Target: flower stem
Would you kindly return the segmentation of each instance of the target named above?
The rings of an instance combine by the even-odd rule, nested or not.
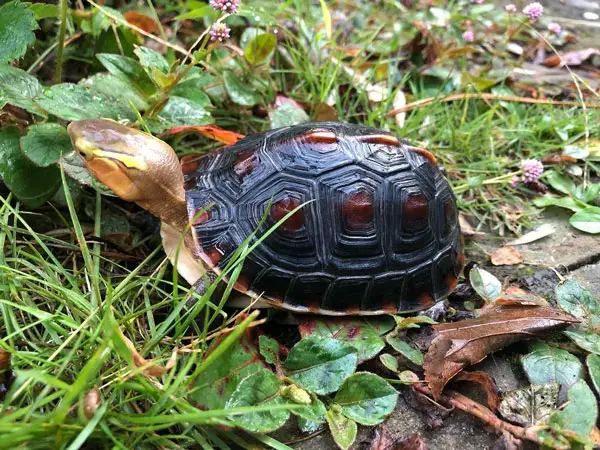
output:
[[[62,66],[64,50],[64,46],[66,33],[67,16],[68,8],[68,0],[60,0],[60,23],[58,35],[58,42],[56,62],[55,81],[56,85],[60,83],[62,79]]]
[[[519,170],[490,179],[482,181],[480,184],[481,185],[502,184],[509,180],[511,180],[513,176],[521,174],[521,170]],[[453,188],[453,193],[461,193],[466,191],[470,188],[476,186],[471,186],[467,183],[460,185]]]

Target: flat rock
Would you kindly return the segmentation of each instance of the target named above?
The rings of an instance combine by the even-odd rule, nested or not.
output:
[[[583,266],[572,272],[568,277],[577,281],[583,286],[591,291],[595,296],[595,297],[600,299],[600,263],[596,263]]]

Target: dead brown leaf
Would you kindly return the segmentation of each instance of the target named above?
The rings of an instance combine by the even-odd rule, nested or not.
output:
[[[119,332],[121,337],[129,350],[135,366],[139,368],[144,368],[143,371],[144,375],[153,377],[157,377],[165,375],[175,365],[177,357],[178,350],[176,347],[172,352],[171,356],[164,367],[159,366],[151,359],[146,359],[139,354],[134,345],[123,333]]]
[[[486,373],[482,371],[474,371],[470,372],[461,372],[455,377],[453,381],[467,381],[476,383],[482,387],[486,394],[488,407],[494,411],[497,411],[500,401],[496,385],[493,379]]]
[[[316,104],[314,108],[312,117],[314,121],[318,122],[327,121],[338,121],[339,119],[337,111],[334,107],[327,104],[328,103],[321,102]]]
[[[467,219],[462,212],[459,212],[459,222],[461,234],[466,237],[478,237],[485,236],[485,233],[478,231],[469,223]]]
[[[423,366],[426,380],[435,398],[439,397],[446,383],[469,365],[474,364],[484,359],[487,355],[515,342],[566,328],[570,324],[580,322],[575,317],[553,308],[538,306],[532,306],[520,305],[500,306],[489,310],[477,318],[451,323],[433,325],[433,329],[436,334],[428,351],[424,356],[424,362]]]
[[[130,24],[136,26],[144,31],[148,33],[153,33],[158,29],[158,25],[154,19],[148,15],[135,11],[131,10],[124,14],[125,20]]]
[[[400,437],[394,437],[385,424],[380,424],[374,431],[372,440],[367,448],[370,450],[428,450],[428,447],[421,437],[420,433],[412,433],[412,434]]]
[[[100,392],[98,388],[94,388],[87,392],[84,398],[84,403],[83,408],[84,414],[88,420],[92,419],[97,409],[101,405],[101,401]]]
[[[545,59],[543,63],[545,66],[552,67],[570,65],[568,66],[580,65],[594,55],[600,55],[600,49],[594,48],[589,48],[585,49],[579,50],[563,53],[562,55],[553,55]]]
[[[524,263],[524,258],[518,249],[508,246],[510,247],[501,247],[497,249],[492,253],[490,257],[492,264],[496,266],[503,265],[515,265]]]

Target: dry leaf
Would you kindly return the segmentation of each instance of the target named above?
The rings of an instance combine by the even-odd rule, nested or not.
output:
[[[586,49],[578,50],[565,53],[561,55],[553,55],[545,59],[543,62],[544,66],[552,67],[570,65],[568,66],[580,65],[594,55],[600,55],[600,49],[594,48],[588,48]]]
[[[119,332],[121,337],[129,350],[135,366],[138,367],[144,367],[143,371],[144,375],[148,376],[157,377],[165,375],[175,365],[177,357],[177,348],[174,349],[167,363],[164,367],[158,366],[154,361],[143,358],[137,351],[134,345],[123,333]]]
[[[461,372],[455,377],[453,381],[470,381],[478,384],[485,390],[488,405],[491,410],[497,411],[500,401],[496,385],[493,379],[486,373],[482,371],[474,371],[472,372]]]
[[[125,19],[128,23],[142,29],[143,30],[148,33],[153,33],[158,29],[158,25],[154,19],[148,15],[141,13],[137,11],[129,11],[124,14]]]
[[[233,145],[246,136],[240,134],[211,125],[205,126],[180,126],[172,128],[163,132],[160,136],[165,136],[182,133],[196,132],[201,134],[206,137],[228,145]]]
[[[534,306],[550,306],[547,300],[543,298],[516,286],[509,286],[504,289],[500,298],[495,300],[494,306],[511,305],[517,305],[515,304]]]
[[[485,236],[485,233],[478,231],[474,228],[471,225],[460,211],[458,216],[461,233],[463,236],[470,237],[474,237]]]
[[[506,243],[505,245],[521,245],[528,244],[541,239],[550,235],[554,233],[555,229],[553,225],[549,224],[545,224],[523,235],[519,238],[515,240]]]
[[[98,388],[94,388],[87,392],[84,398],[83,411],[85,416],[89,421],[94,416],[95,412],[102,402],[101,401],[100,392]]]
[[[337,111],[334,107],[327,104],[328,103],[320,102],[313,108],[313,120],[317,122],[330,121],[338,121],[339,119]]]
[[[503,399],[500,405],[499,410],[500,414],[509,421],[524,426],[531,426],[547,419],[552,412],[556,409],[560,388],[560,384],[556,383],[548,383],[539,385],[532,385],[519,389],[508,392]]]
[[[580,322],[575,317],[553,308],[537,306],[499,306],[489,310],[477,318],[452,323],[440,324],[432,326],[435,333],[429,349],[425,355],[423,366],[426,380],[435,398],[438,399],[446,383],[469,365],[479,362],[489,354],[517,341],[564,329],[571,324]]]
[[[492,264],[496,266],[503,265],[513,265],[522,264],[524,261],[522,254],[516,248],[512,247],[500,247],[493,252],[490,257]]]
[[[394,437],[385,424],[380,424],[374,431],[372,440],[367,448],[370,450],[428,450],[428,447],[421,437],[419,433],[414,433],[406,436],[398,437]]]

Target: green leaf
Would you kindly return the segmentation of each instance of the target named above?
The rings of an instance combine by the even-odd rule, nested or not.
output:
[[[386,340],[389,345],[414,364],[421,365],[423,364],[423,356],[422,352],[407,342],[402,339],[398,336],[387,335]]]
[[[73,149],[70,138],[65,128],[59,124],[51,123],[45,123],[30,126],[27,131],[27,135],[21,138],[20,143],[22,152],[32,162],[38,166],[45,167],[56,163],[61,157],[73,151]]]
[[[302,387],[317,394],[324,395],[335,391],[340,387],[344,380],[356,370],[358,358],[355,349],[337,340],[318,336],[310,336],[299,341],[290,351],[284,365],[289,377]]]
[[[17,198],[33,208],[38,207],[51,198],[61,184],[60,170],[56,166],[41,168],[36,166],[24,156],[20,149],[20,134],[18,128],[10,127],[0,131],[0,175],[6,185]]]
[[[490,303],[501,295],[502,291],[502,286],[499,280],[495,276],[481,268],[475,267],[470,272],[470,284],[481,298],[485,300],[486,303]]]
[[[118,93],[120,103],[127,104],[131,101],[137,110],[144,110],[148,108],[148,103],[142,94],[127,81],[114,75],[107,73],[99,73],[80,81],[79,85],[89,88],[106,96],[111,97]]]
[[[594,353],[600,355],[600,335],[592,332],[587,333],[580,331],[564,331],[563,333],[567,336],[576,344],[581,348],[589,352]]]
[[[388,316],[373,318],[328,318],[324,317],[314,318],[308,318],[301,321],[299,325],[299,330],[302,337],[313,335],[327,337],[339,340],[356,349],[358,355],[359,363],[375,357],[386,346],[383,340],[380,336],[390,331],[394,325],[394,319]]]
[[[145,47],[136,46],[134,52],[138,59],[141,66],[151,72],[153,68],[157,69],[165,74],[169,72],[170,69],[168,61],[159,53],[149,48]]]
[[[206,125],[213,122],[211,115],[203,106],[193,101],[181,97],[171,96],[168,102],[156,118],[147,120],[147,124],[154,133],[160,133],[166,129],[184,125]]]
[[[276,47],[277,43],[277,39],[275,35],[271,33],[266,33],[255,36],[250,42],[244,50],[244,56],[249,63],[253,65],[258,65],[263,63],[270,58]]]
[[[0,64],[0,95],[4,98],[5,102],[24,109],[29,112],[42,116],[46,115],[44,110],[37,104],[32,99],[37,96],[42,92],[43,88],[37,79],[26,72],[18,68],[6,65]]]
[[[342,413],[347,417],[363,425],[375,425],[381,423],[394,409],[397,403],[398,393],[387,381],[375,374],[364,372],[358,372],[346,379],[335,396],[334,402],[342,408]]]
[[[580,186],[583,190],[582,194],[580,197],[583,202],[593,202],[597,200],[600,196],[600,183],[590,183],[584,190],[582,185]]]
[[[90,173],[80,155],[73,151],[65,155],[61,158],[60,163],[66,175],[77,182],[78,184],[93,187],[103,195],[112,196],[116,196],[113,191],[98,181]]]
[[[339,405],[336,409],[334,404],[333,407],[326,414],[326,419],[333,438],[337,445],[344,450],[350,448],[357,436],[357,423],[347,418],[338,411]]]
[[[141,64],[131,58],[115,54],[103,53],[95,56],[110,73],[130,83],[142,94],[148,97],[156,93],[157,89],[154,83]]]
[[[533,204],[538,207],[542,208],[550,206],[555,206],[571,210],[571,211],[576,212],[583,210],[586,207],[581,205],[582,204],[577,202],[571,197],[554,197],[547,194],[543,196],[533,199]]]
[[[398,370],[398,362],[397,358],[390,354],[386,353],[379,355],[379,358],[383,365],[389,370],[393,372],[397,372]]]
[[[8,63],[24,55],[28,46],[32,45],[35,41],[35,35],[33,32],[38,26],[33,13],[25,4],[19,1],[12,1],[0,6],[0,64]]]
[[[247,83],[243,83],[232,71],[225,71],[223,75],[226,90],[232,101],[239,105],[252,106],[260,102],[261,96]]]
[[[568,280],[554,289],[558,304],[562,309],[576,317],[581,319],[588,320],[590,316],[600,314],[600,303],[594,299],[590,291],[584,288],[576,280]]]
[[[589,354],[586,359],[586,364],[593,384],[595,388],[597,393],[600,394],[600,356],[595,354]]]
[[[294,101],[287,101],[277,106],[269,111],[269,115],[270,125],[272,129],[288,126],[296,125],[310,121],[309,117],[303,109]]]
[[[40,3],[34,3],[29,5],[29,9],[33,12],[36,20],[39,20],[47,18],[55,18],[59,16],[59,5]]]
[[[587,436],[592,430],[596,422],[598,414],[598,405],[594,394],[585,381],[579,380],[568,389],[567,396],[567,403],[564,409],[555,413],[561,420],[564,427],[582,436]]]
[[[419,328],[421,324],[430,324],[428,325],[436,324],[436,321],[427,316],[420,316],[405,317],[399,316],[393,316],[396,322],[395,331],[399,331],[404,329],[415,328]]]
[[[278,405],[285,404],[285,402],[279,393],[281,382],[277,376],[268,369],[262,369],[250,375],[241,381],[225,405],[226,409],[264,405]],[[279,409],[275,409],[271,411],[252,412],[241,415],[230,416],[230,419],[243,428],[249,431],[256,432],[270,432],[275,430],[282,426],[289,419],[290,411]]]
[[[521,358],[523,367],[531,384],[543,384],[551,382],[557,382],[568,386],[573,384],[584,375],[584,369],[578,358],[566,351],[543,343],[533,344],[533,351]]]
[[[64,83],[55,85],[45,90],[43,94],[35,99],[38,103],[50,113],[66,120],[75,120],[99,118],[108,118],[116,120],[128,119],[135,120],[129,106],[114,98],[109,97],[98,92],[80,85],[68,83]]]
[[[600,207],[591,206],[584,209],[578,212],[571,216],[569,221],[572,226],[582,231],[592,234],[596,234],[600,233]]]
[[[292,413],[306,420],[317,424],[321,424],[325,422],[326,407],[322,401],[318,399],[315,394],[310,394],[311,402],[310,407],[296,410],[292,411]]]
[[[556,190],[565,194],[570,195],[575,191],[575,185],[572,180],[568,177],[557,172],[552,170],[546,172],[545,176],[545,180]]]
[[[279,357],[279,345],[277,341],[262,334],[259,338],[259,350],[261,354],[264,358],[267,363],[272,364],[277,364]]]
[[[206,4],[185,13],[179,15],[175,17],[175,20],[181,20],[198,19],[215,15],[215,10],[207,4]]]
[[[203,106],[211,106],[211,102],[209,96],[204,92],[204,88],[216,79],[212,75],[204,73],[195,73],[195,74],[187,76],[173,88],[171,95],[185,98]]]

